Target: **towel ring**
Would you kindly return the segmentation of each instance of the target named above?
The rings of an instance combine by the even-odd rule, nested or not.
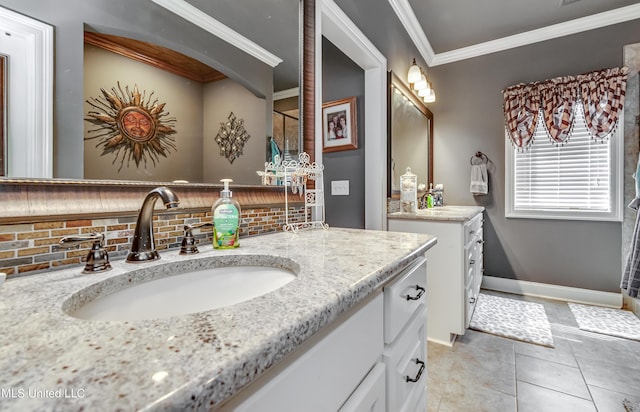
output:
[[[473,165],[475,164],[473,162],[474,158],[478,158],[483,162],[479,163],[476,163],[476,165],[479,164],[488,164],[489,160],[487,156],[483,153],[479,151],[475,153],[475,155],[470,158],[470,164]]]

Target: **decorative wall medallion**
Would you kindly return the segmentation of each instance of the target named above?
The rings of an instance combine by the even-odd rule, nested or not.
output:
[[[218,133],[215,140],[220,149],[220,155],[226,157],[232,164],[235,159],[241,155],[245,143],[250,137],[244,127],[244,119],[237,119],[233,112],[231,112],[226,122],[222,122]]]
[[[99,139],[95,147],[103,147],[102,156],[113,153],[115,157],[113,163],[120,161],[119,171],[123,168],[126,159],[127,167],[131,160],[135,161],[136,167],[140,167],[140,162],[144,161],[145,168],[148,158],[155,167],[161,156],[165,157],[173,150],[177,150],[174,139],[176,119],[172,117],[168,117],[169,113],[164,111],[165,103],[159,103],[157,98],[152,101],[154,91],[146,98],[146,92],[140,93],[136,84],[132,92],[127,85],[123,91],[119,83],[117,87],[112,87],[111,92],[101,89],[103,95],[86,101],[96,110],[90,110],[85,120],[95,126],[88,134],[85,140]]]

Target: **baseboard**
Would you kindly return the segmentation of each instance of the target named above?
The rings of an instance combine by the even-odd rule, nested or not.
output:
[[[481,288],[502,292],[568,301],[580,303],[621,309],[623,301],[621,293],[604,292],[586,289],[547,284],[503,278],[488,276],[484,275]]]
[[[640,317],[640,298],[634,298],[627,296],[629,295],[624,294],[623,297],[623,308],[629,310],[633,312],[639,317]]]

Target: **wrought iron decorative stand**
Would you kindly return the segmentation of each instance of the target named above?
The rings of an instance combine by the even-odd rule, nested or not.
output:
[[[279,156],[275,156],[274,161],[265,163],[265,167],[264,176],[272,176],[277,180],[281,180],[285,191],[285,224],[282,230],[296,232],[301,229],[314,228],[321,228],[326,230],[329,226],[324,222],[325,218],[325,214],[323,172],[324,166],[321,164],[309,163],[310,157],[305,151],[298,155],[298,160],[289,160],[282,161]],[[297,194],[304,196],[305,218],[304,222],[290,222],[288,202],[289,191],[290,186],[292,194]],[[310,180],[315,182],[314,188],[310,189],[306,183]]]

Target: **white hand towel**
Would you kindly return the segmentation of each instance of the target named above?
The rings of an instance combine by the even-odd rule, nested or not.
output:
[[[471,176],[470,191],[474,196],[479,195],[486,195],[488,192],[488,174],[486,164],[481,164],[477,165],[471,165]]]

